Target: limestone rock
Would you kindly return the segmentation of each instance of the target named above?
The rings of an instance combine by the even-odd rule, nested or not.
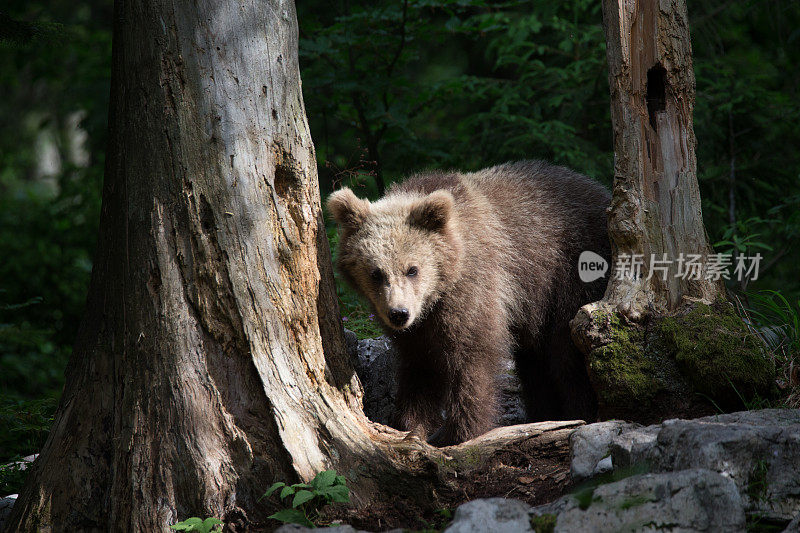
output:
[[[622,421],[615,420],[585,425],[574,431],[570,437],[571,465],[571,473],[573,481],[579,482],[610,469],[610,448],[613,438],[618,436],[621,432],[640,426]],[[607,461],[601,466],[601,461]]]
[[[445,529],[445,533],[482,533],[486,532],[503,533],[514,533],[528,531],[532,531],[529,514],[532,507],[518,500],[501,498],[490,498],[474,500],[461,505],[456,510],[452,523]]]
[[[553,503],[532,509],[531,522],[534,527],[540,524],[539,530],[555,521],[555,525],[550,531],[560,532],[589,531],[600,533],[607,532],[657,530],[663,529],[688,532],[725,531],[745,531],[745,516],[741,498],[733,481],[713,471],[698,469],[667,473],[638,475],[562,498]]]
[[[646,438],[632,437],[623,433],[612,441],[612,455],[615,466],[645,464],[654,472],[663,472],[694,468],[702,468],[720,473],[733,481],[741,495],[748,513],[758,513],[768,518],[790,521],[800,512],[800,475],[797,470],[800,463],[800,411],[791,409],[769,409],[712,416],[693,420],[669,420],[660,425],[645,429],[656,434],[655,440],[649,432]]]
[[[13,507],[18,497],[18,494],[13,494],[5,497],[0,498],[0,531],[4,531],[4,526],[10,515]]]

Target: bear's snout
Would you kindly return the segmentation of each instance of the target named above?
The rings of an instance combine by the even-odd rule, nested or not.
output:
[[[409,313],[408,309],[404,308],[392,308],[389,313],[389,317],[390,321],[393,325],[397,327],[401,327],[405,325],[409,317]]]

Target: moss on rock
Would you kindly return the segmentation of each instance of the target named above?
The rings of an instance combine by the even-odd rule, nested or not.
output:
[[[694,391],[707,396],[722,407],[742,407],[742,400],[749,401],[755,396],[766,397],[771,395],[775,380],[775,368],[765,352],[765,348],[761,340],[749,330],[730,304],[722,303],[714,306],[698,304],[688,313],[682,316],[663,318],[658,325],[666,348],[677,363],[681,373],[691,385]]]
[[[553,533],[555,529],[557,518],[556,514],[541,514],[543,515],[533,516],[530,519],[530,523],[531,527],[535,533]]]
[[[742,400],[749,401],[757,395],[762,398],[770,396],[774,388],[775,371],[759,338],[750,331],[728,302],[713,305],[697,304],[680,316],[652,318],[644,323],[627,323],[615,313],[597,311],[592,314],[593,327],[603,342],[588,355],[587,364],[590,378],[598,397],[600,419],[621,418],[647,423],[655,422],[671,417],[691,417],[712,414],[719,407],[726,409],[740,409],[746,407]]]
[[[610,342],[593,351],[589,360],[589,369],[601,404],[618,405],[633,402],[649,405],[659,388],[659,383],[653,379],[655,373],[655,361],[644,352],[644,334],[640,329],[622,324],[617,314],[599,313],[594,318],[600,322]]]

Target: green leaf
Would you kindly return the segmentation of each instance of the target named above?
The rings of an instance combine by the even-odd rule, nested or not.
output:
[[[303,525],[307,527],[314,527],[314,525],[305,515],[300,509],[284,509],[269,516],[269,518],[277,520],[286,523],[293,523]]]
[[[306,490],[301,490],[296,493],[292,503],[292,507],[296,508],[306,502],[311,500],[316,496],[313,492]]]
[[[198,517],[192,517],[187,519],[170,526],[171,529],[179,531],[200,531],[199,527],[202,527],[203,523],[202,519]]]
[[[295,493],[295,489],[289,486],[285,486],[281,491],[280,495],[280,499],[283,499],[290,495],[294,494]]]
[[[307,489],[314,488],[310,485],[305,483],[299,483],[291,485],[292,488],[296,489],[303,488]]]
[[[318,489],[327,487],[332,486],[336,479],[336,470],[327,470],[318,473],[312,482],[313,486]]]
[[[222,527],[218,528],[215,526],[220,526],[224,523],[222,521],[214,517],[208,517],[203,521],[202,528],[202,533],[209,533],[215,531],[221,530]]]
[[[345,485],[334,485],[333,486],[318,490],[319,494],[331,501],[339,503],[348,502],[350,501],[349,490]]]
[[[284,482],[276,482],[264,493],[263,497],[268,497],[278,489],[278,488],[283,487],[286,485]]]
[[[171,529],[178,531],[182,531],[204,533],[210,533],[213,531],[221,531],[221,528],[216,528],[224,523],[216,517],[209,517],[204,520],[198,517],[192,517],[170,526]]]
[[[339,475],[338,476],[337,474],[336,479],[334,484],[337,485],[342,485],[342,486],[346,485],[346,480],[345,476]]]

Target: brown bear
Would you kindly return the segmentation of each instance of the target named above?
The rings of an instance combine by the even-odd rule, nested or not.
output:
[[[368,299],[399,352],[396,422],[399,429],[414,430],[439,446],[461,442],[486,432],[495,425],[496,393],[495,380],[501,360],[513,354],[531,420],[594,419],[597,402],[589,382],[582,354],[572,344],[568,324],[582,304],[601,299],[607,281],[605,277],[586,284],[579,279],[578,258],[582,251],[592,251],[609,260],[606,211],[611,195],[602,185],[576,172],[538,160],[504,164],[472,173],[438,172],[419,174],[391,187],[387,195],[374,203],[358,198],[346,187],[329,196],[328,209],[339,225],[338,267],[348,283]]]

